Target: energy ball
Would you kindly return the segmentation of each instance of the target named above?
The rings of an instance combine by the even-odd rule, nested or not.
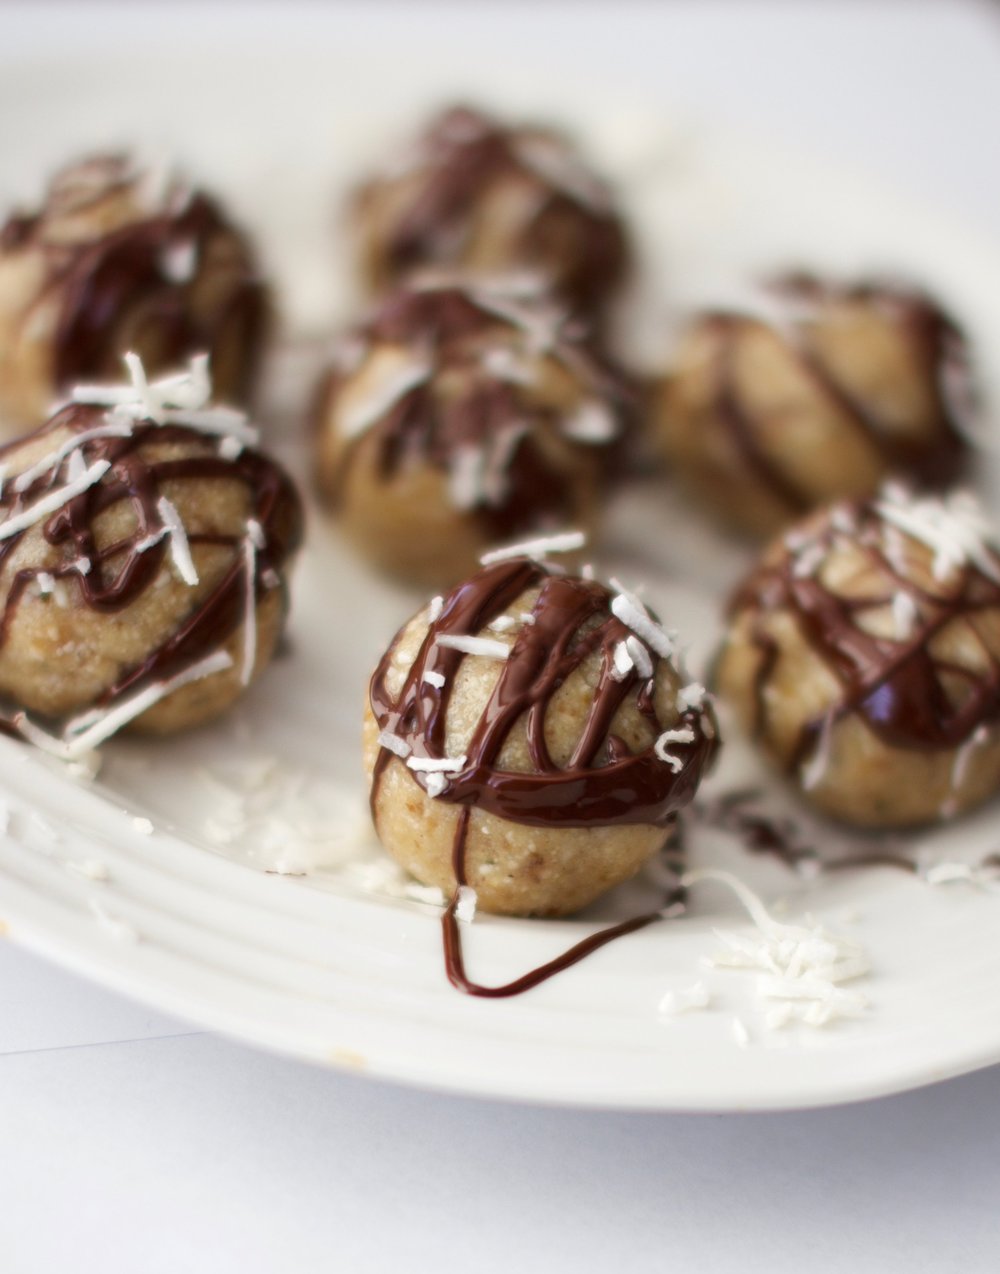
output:
[[[508,127],[476,110],[458,106],[440,113],[402,156],[356,191],[351,209],[365,282],[377,293],[416,268],[430,266],[454,268],[488,275],[523,269],[540,272],[572,308],[588,311],[601,309],[622,284],[630,261],[626,233],[607,185],[584,166],[570,140],[558,131],[533,125]]]
[[[755,311],[708,312],[696,319],[681,339],[670,376],[662,383],[656,414],[663,449],[679,479],[730,527],[759,536],[771,535],[815,507],[839,498],[869,498],[890,474],[927,488],[944,488],[958,475],[966,449],[960,426],[969,415],[972,397],[965,342],[954,322],[927,295],[900,285],[872,283],[844,287],[805,276],[790,276],[761,289]]]
[[[220,401],[245,402],[251,388],[267,324],[268,300],[247,242],[212,199],[164,173],[140,170],[123,156],[101,156],[68,167],[53,179],[42,207],[32,214],[11,216],[0,230],[0,431],[10,437],[40,424],[70,387],[82,381],[114,378],[124,352],[137,352],[150,373],[174,369],[195,353],[211,354],[215,391]]]
[[[741,724],[814,805],[838,818],[863,827],[902,827],[946,819],[983,802],[1000,788],[1000,561],[990,529],[971,496],[917,497],[891,484],[872,502],[843,502],[816,514],[773,544],[733,597],[727,635],[716,669],[717,687]]]
[[[633,595],[565,574],[524,556],[497,560],[416,614],[395,637],[372,678],[364,732],[364,753],[376,829],[387,852],[420,881],[454,895],[459,888],[474,889],[480,910],[526,916],[559,916],[574,912],[634,873],[663,846],[677,812],[690,801],[716,749],[715,725],[701,686],[687,681],[672,658],[673,640]]]
[[[225,710],[266,666],[276,646],[288,606],[284,573],[301,537],[301,505],[289,478],[270,460],[252,448],[256,435],[240,412],[209,407],[204,359],[193,366],[192,375],[149,385],[134,359],[135,385],[82,391],[92,401],[71,403],[35,432],[0,449],[0,698],[13,707],[3,718],[12,731],[68,760],[94,746],[120,727],[165,734],[210,720]],[[56,736],[34,719],[36,715],[60,726]]]
[[[489,545],[568,525],[593,530],[605,477],[619,464],[623,442],[635,405],[634,392],[622,374],[599,354],[579,320],[571,319],[543,293],[519,283],[481,285],[448,279],[407,283],[383,299],[365,325],[343,342],[318,397],[316,436],[319,486],[349,538],[375,566],[408,582],[432,588],[447,586],[471,572]]]

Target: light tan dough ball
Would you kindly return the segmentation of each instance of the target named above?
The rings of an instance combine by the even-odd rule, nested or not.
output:
[[[340,344],[336,365],[321,387],[316,412],[317,479],[322,493],[348,538],[377,568],[409,583],[430,588],[445,587],[473,571],[481,555],[493,545],[569,527],[595,532],[603,490],[618,467],[635,404],[634,391],[622,373],[599,354],[580,325],[543,295],[521,284],[480,286],[445,278],[409,284],[383,298],[366,324]]]
[[[488,276],[524,269],[543,274],[552,288],[575,310],[597,313],[615,296],[626,276],[630,254],[627,235],[607,185],[586,168],[566,135],[538,126],[507,127],[477,110],[460,107],[448,109],[432,120],[408,151],[356,191],[350,211],[364,280],[372,292],[380,292],[419,268],[442,267]]]
[[[814,507],[836,499],[869,497],[890,473],[923,485],[942,488],[955,478],[967,450],[959,427],[970,416],[972,396],[963,337],[948,316],[922,293],[900,286],[875,284],[841,287],[798,276],[780,281],[760,293],[757,311],[708,313],[693,322],[680,341],[670,375],[661,383],[655,415],[662,447],[676,475],[704,505],[730,527],[757,536],[770,535]]]
[[[841,820],[865,827],[904,827],[949,818],[984,801],[1000,788],[1000,559],[970,496],[919,499],[891,486],[875,502],[834,505],[773,543],[734,596],[726,639],[716,667],[717,688],[743,727],[813,805]]]
[[[385,849],[417,879],[452,894],[459,882],[474,888],[480,909],[501,914],[558,916],[573,913],[633,874],[663,846],[675,813],[690,800],[716,748],[714,722],[702,704],[701,687],[686,687],[671,660],[662,658],[610,612],[613,595],[599,583],[554,574],[520,557],[486,568],[429,609],[425,608],[399,633],[373,677],[364,730],[364,755],[376,827]],[[483,652],[463,653],[447,643],[464,634],[488,643]],[[641,649],[633,665],[624,651],[629,640]],[[450,772],[433,768],[443,758],[457,758]]]
[[[131,728],[164,734],[205,722],[223,712],[270,661],[281,633],[287,607],[285,572],[301,535],[301,507],[289,479],[272,461],[220,434],[83,405],[68,407],[23,441],[0,448],[0,462],[6,470],[0,503],[0,698],[8,703],[7,720],[18,708],[36,716],[64,723],[94,710],[95,720],[145,695],[149,706],[123,721]],[[186,680],[205,660],[215,660],[218,669]]]
[[[123,156],[102,156],[70,166],[54,177],[42,206],[32,214],[12,215],[0,230],[0,434],[10,437],[40,424],[71,385],[117,378],[123,353],[138,352],[150,374],[179,367],[194,353],[210,354],[216,395],[220,401],[246,401],[254,383],[268,324],[268,299],[246,239],[209,197],[159,172],[141,170]]]

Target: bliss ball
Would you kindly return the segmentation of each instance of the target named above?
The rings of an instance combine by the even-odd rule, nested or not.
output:
[[[137,352],[150,374],[180,366],[193,354],[207,352],[211,357],[215,390],[220,401],[245,401],[251,388],[267,326],[267,298],[246,239],[211,198],[163,172],[141,169],[124,156],[103,156],[76,163],[56,175],[39,210],[10,217],[0,230],[0,430],[11,436],[44,421],[55,403],[76,383],[116,376],[123,353]]]
[[[301,503],[290,481],[277,465],[252,447],[257,433],[239,412],[208,405],[203,362],[192,376],[149,385],[135,362],[136,385],[86,391],[91,401],[68,404],[38,430],[0,449],[0,697],[8,706],[3,719],[30,740],[68,757],[125,725],[152,733],[169,733],[213,719],[232,704],[271,660],[287,611],[286,572],[301,536]],[[62,732],[54,737],[38,719],[56,723]]]
[[[521,556],[496,561],[420,610],[397,634],[373,675],[364,730],[364,760],[371,784],[371,806],[378,833],[387,852],[420,881],[453,894],[461,885],[475,890],[480,910],[502,914],[559,916],[576,911],[633,874],[663,846],[678,811],[690,801],[717,748],[715,724],[702,687],[687,680],[673,654],[675,641],[635,597]]]
[[[1000,560],[990,528],[971,496],[917,497],[894,485],[870,502],[843,502],[816,514],[773,543],[736,592],[730,609],[728,633],[717,664],[717,687],[745,731],[813,804],[841,820],[866,827],[903,827],[951,817],[986,800],[1000,788]]]
[[[758,536],[770,535],[820,505],[839,498],[868,498],[890,474],[924,487],[943,488],[955,478],[968,451],[960,427],[970,414],[972,395],[965,342],[956,324],[927,295],[906,286],[875,283],[843,286],[796,275],[762,288],[752,308],[704,313],[693,321],[679,343],[670,375],[661,383],[656,414],[659,438],[673,471],[694,496],[732,528]]]
[[[555,130],[535,125],[507,126],[477,110],[460,107],[446,110],[432,120],[407,150],[357,190],[350,206],[364,279],[373,292],[383,289],[418,267],[443,267],[490,275],[524,268],[543,274],[552,288],[574,309],[599,310],[616,292],[626,276],[629,260],[628,238],[608,186],[587,169],[569,138]]]
[[[351,542],[377,567],[405,581],[431,588],[447,586],[469,573],[490,545],[568,526],[594,530],[606,479],[619,465],[635,404],[634,391],[622,373],[598,351],[584,325],[523,280],[487,286],[449,278],[403,284],[378,304],[366,323],[342,342],[319,394],[315,428],[318,486]]]

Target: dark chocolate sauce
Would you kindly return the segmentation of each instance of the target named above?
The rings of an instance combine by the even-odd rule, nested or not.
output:
[[[749,614],[754,617],[751,636],[761,655],[755,680],[756,734],[765,735],[768,729],[766,692],[778,647],[767,627],[768,617],[776,612],[788,613],[807,642],[839,682],[840,698],[823,717],[805,723],[787,761],[793,772],[814,749],[823,729],[849,715],[856,716],[889,747],[931,751],[956,749],[969,742],[979,728],[1000,722],[1000,661],[984,639],[975,636],[976,614],[1000,608],[1000,585],[969,561],[944,586],[922,586],[895,566],[885,549],[886,524],[873,501],[837,506],[852,526],[850,541],[884,585],[883,591],[867,590],[862,598],[837,594],[823,582],[822,570],[797,574],[795,552],[770,553],[737,590],[730,604],[730,615]],[[976,671],[934,653],[934,637],[959,619],[969,621],[969,630],[981,648],[984,666]],[[916,618],[907,637],[876,637],[858,623],[865,612],[892,605],[900,594],[907,596]],[[806,547],[836,552],[836,518],[828,516],[812,531]],[[991,551],[999,573],[1000,556]]]
[[[0,573],[30,532],[39,528],[46,543],[59,551],[59,560],[18,568],[8,584],[0,619],[0,652],[11,633],[21,597],[43,575],[66,582],[81,605],[102,614],[122,613],[155,583],[169,548],[167,536],[149,542],[165,528],[158,505],[165,484],[213,481],[242,483],[248,495],[247,518],[258,522],[263,536],[254,554],[254,595],[257,600],[273,588],[280,588],[286,606],[282,568],[301,540],[302,508],[292,483],[280,467],[256,451],[244,449],[232,460],[218,454],[218,440],[180,424],[159,425],[140,419],[125,436],[90,437],[75,448],[86,467],[103,460],[111,465],[101,479],[33,526],[0,540]],[[95,705],[106,707],[126,693],[168,679],[222,647],[244,620],[249,583],[240,535],[188,532],[190,546],[211,545],[231,549],[233,560],[214,587],[198,599],[185,619],[137,665],[124,669]],[[26,439],[0,447],[0,463],[12,466],[0,492],[1,525],[65,481],[66,460],[60,460],[17,492],[17,464],[25,443],[53,437],[53,450],[66,436],[125,421],[99,407],[71,404]],[[130,507],[135,523],[127,536],[98,548],[93,528],[97,517],[123,502]],[[170,447],[170,457],[150,453],[153,448]],[[90,564],[84,574],[78,566],[81,561]]]
[[[479,450],[500,470],[492,489],[477,492],[472,510],[489,541],[503,541],[540,528],[570,525],[579,519],[577,484],[567,480],[566,461],[550,454],[541,435],[559,432],[561,421],[552,408],[539,404],[534,389],[498,375],[486,361],[489,354],[534,357],[523,322],[544,325],[553,357],[593,397],[608,407],[617,430],[610,443],[572,443],[573,462],[601,477],[614,470],[622,436],[630,429],[635,413],[635,392],[623,373],[603,358],[579,324],[548,308],[538,297],[509,303],[483,287],[447,283],[400,288],[386,297],[350,342],[366,352],[385,346],[403,346],[428,365],[428,377],[401,395],[381,416],[345,447],[331,499],[339,501],[357,448],[364,436],[377,439],[379,476],[386,482],[410,464],[425,463],[448,473],[462,449]],[[350,373],[332,373],[321,390],[316,418],[321,427]]]
[[[809,339],[812,319],[791,318],[779,331],[785,346],[840,415],[869,442],[884,460],[888,471],[902,473],[930,488],[944,488],[958,477],[967,448],[958,424],[969,403],[958,404],[946,383],[946,372],[967,387],[970,383],[965,339],[954,321],[926,295],[888,283],[837,286],[804,274],[793,274],[768,282],[764,288],[779,302],[814,306],[820,319],[825,309],[838,305],[865,305],[884,312],[901,332],[912,351],[915,365],[922,369],[932,400],[930,438],[915,438],[881,420],[877,404],[846,388]],[[760,421],[737,390],[734,365],[736,352],[745,332],[760,320],[740,313],[714,313],[707,319],[717,338],[715,373],[715,400],[719,417],[737,454],[758,481],[794,517],[816,504],[812,494],[797,487],[794,477],[760,443]]]
[[[419,142],[413,165],[402,180],[416,184],[416,190],[397,221],[386,246],[388,273],[393,278],[424,265],[463,266],[466,244],[481,216],[480,203],[498,186],[507,182],[525,184],[537,195],[537,206],[524,223],[512,266],[523,265],[543,269],[566,300],[581,310],[600,308],[624,277],[629,255],[625,231],[603,183],[578,167],[569,142],[557,133],[536,129],[509,130],[475,110],[458,106],[441,114]],[[530,162],[531,148],[540,146],[563,157],[558,163],[573,166],[579,192],[558,182]],[[361,212],[399,179],[393,176],[374,179],[358,193]]]
[[[0,232],[0,246],[5,251],[42,250],[48,271],[37,300],[24,319],[29,323],[35,309],[58,297],[59,318],[53,341],[53,386],[59,393],[79,382],[118,374],[120,355],[132,347],[145,354],[149,373],[178,366],[196,352],[215,353],[225,343],[228,355],[220,359],[220,372],[232,362],[229,346],[242,346],[233,378],[215,386],[222,397],[239,400],[247,398],[267,321],[267,298],[246,246],[210,198],[172,187],[156,210],[103,233],[98,228],[101,202],[127,191],[140,180],[121,156],[94,159],[60,174],[53,182],[45,209],[34,216],[12,216]],[[67,240],[50,232],[61,218],[89,216],[96,218],[93,237]],[[207,307],[196,291],[204,287],[205,271],[216,271],[227,281],[221,301]],[[190,254],[191,268],[172,278],[171,260]],[[225,240],[224,261],[218,258]]]
[[[717,748],[715,731],[701,711],[688,710],[671,727],[690,727],[694,739],[669,745],[680,764],[678,771],[657,757],[653,745],[633,755],[610,731],[618,707],[632,694],[657,737],[667,726],[658,719],[650,690],[634,668],[619,679],[614,674],[614,649],[631,631],[609,611],[612,594],[600,583],[553,574],[535,561],[519,558],[486,567],[447,596],[397,694],[388,690],[395,640],[374,673],[369,691],[372,710],[379,727],[403,741],[415,757],[443,759],[449,696],[464,654],[437,641],[443,635],[477,635],[528,590],[540,589],[531,611],[533,621],[522,625],[466,750],[465,762],[436,799],[460,806],[453,847],[453,869],[457,887],[466,883],[465,851],[470,810],[476,808],[516,823],[548,827],[578,827],[634,824],[669,828],[681,808],[689,803]],[[600,654],[600,669],[589,713],[574,752],[565,766],[556,765],[545,742],[545,715],[554,693],[589,655]],[[616,937],[651,922],[659,913],[642,916],[587,939],[551,963],[503,987],[482,987],[465,977],[455,911],[458,889],[444,915],[446,970],[453,984],[472,995],[511,996],[539,983]],[[525,722],[531,771],[519,772],[499,768],[499,757],[516,722]],[[380,779],[394,755],[383,747],[376,759],[370,793],[375,818]],[[412,770],[413,780],[426,788],[426,775]]]

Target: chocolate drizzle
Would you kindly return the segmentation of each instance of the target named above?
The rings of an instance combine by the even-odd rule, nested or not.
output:
[[[58,296],[59,318],[53,338],[53,388],[60,393],[79,381],[115,375],[120,355],[129,347],[145,352],[149,371],[175,367],[197,351],[220,352],[220,366],[229,369],[234,332],[240,350],[225,383],[215,385],[224,398],[244,400],[251,390],[255,362],[267,325],[267,297],[247,247],[210,198],[174,185],[144,212],[140,177],[122,156],[108,156],[87,161],[60,174],[53,182],[45,209],[32,216],[13,216],[0,231],[0,246],[5,252],[39,250],[45,255],[47,277],[23,321],[30,324],[33,312]],[[132,219],[102,231],[102,204],[133,195],[138,206]],[[204,297],[204,273],[208,270],[227,280],[219,298],[207,306]],[[56,232],[65,219],[93,219],[94,232],[84,237]]]
[[[943,488],[955,480],[961,470],[967,446],[959,426],[970,407],[968,358],[963,334],[951,318],[925,294],[888,283],[837,286],[804,274],[791,274],[765,284],[767,296],[790,310],[787,318],[774,327],[785,348],[807,374],[817,390],[837,412],[882,458],[886,471],[903,474],[929,488]],[[824,359],[811,336],[811,329],[837,306],[866,306],[882,314],[894,325],[911,351],[914,364],[925,378],[931,401],[928,434],[916,437],[882,419],[877,402],[870,401],[848,388]],[[735,375],[736,352],[745,333],[765,320],[748,314],[721,312],[710,314],[705,321],[716,337],[715,402],[719,418],[736,453],[757,480],[793,516],[803,513],[817,503],[814,495],[798,486],[792,474],[763,446],[760,437],[762,423],[739,392]]]
[[[361,360],[387,346],[411,350],[414,367],[426,369],[345,445],[329,496],[339,502],[357,445],[370,433],[377,439],[379,474],[384,482],[411,464],[424,463],[451,474],[464,456],[479,455],[482,471],[468,502],[489,540],[505,540],[539,527],[571,524],[579,514],[573,483],[567,481],[565,456],[545,445],[542,433],[560,437],[580,468],[613,470],[622,437],[632,424],[636,404],[634,391],[622,372],[604,359],[586,336],[586,329],[535,293],[514,297],[497,290],[448,280],[401,287],[381,301],[365,325],[348,338],[343,347]],[[582,442],[563,430],[566,416],[540,398],[537,387],[519,378],[541,356],[549,357],[577,382],[585,399],[607,414],[608,439]],[[322,428],[358,364],[354,360],[345,372],[332,372],[321,390],[316,420]]]
[[[691,798],[716,749],[715,731],[701,711],[688,710],[668,725],[691,728],[691,741],[670,744],[678,769],[660,759],[652,745],[634,754],[610,730],[616,712],[631,694],[657,737],[668,726],[657,717],[651,690],[633,669],[616,675],[613,650],[631,631],[609,611],[612,594],[600,583],[553,574],[535,561],[519,558],[488,566],[451,592],[427,633],[398,693],[389,693],[394,641],[373,675],[369,698],[378,728],[400,739],[416,758],[444,759],[449,697],[463,654],[439,641],[442,636],[476,635],[528,590],[539,589],[529,621],[521,627],[469,743],[461,769],[451,775],[437,799],[461,806],[453,844],[453,871],[458,887],[466,883],[465,851],[470,810],[476,808],[512,822],[545,827],[650,825],[667,828]],[[593,652],[600,654],[600,670],[586,721],[568,764],[557,766],[545,740],[546,713],[553,694]],[[473,995],[512,995],[528,989],[619,935],[651,922],[659,913],[638,918],[588,939],[550,964],[506,986],[489,988],[470,981],[465,975],[455,914],[457,891],[444,915],[446,968],[451,982]],[[522,773],[500,768],[500,755],[515,724],[524,721],[532,770]],[[383,747],[377,755],[370,792],[375,818],[380,780],[395,755]],[[413,781],[426,788],[427,774],[411,770]]]
[[[780,650],[768,626],[769,617],[778,612],[790,615],[802,636],[839,682],[841,696],[822,717],[805,722],[787,760],[791,772],[814,750],[824,729],[852,714],[889,747],[923,751],[952,750],[971,742],[979,729],[1000,723],[1000,658],[976,627],[976,615],[988,611],[1000,612],[1000,585],[970,559],[941,585],[919,582],[887,545],[887,537],[898,533],[886,523],[875,502],[836,506],[794,550],[774,550],[736,591],[730,606],[730,616],[752,615],[751,639],[761,652],[754,688],[757,735],[768,733],[767,686]],[[883,585],[854,597],[840,594],[824,582],[823,564],[846,532],[849,527],[848,541]],[[934,639],[955,621],[963,620],[982,657],[977,670],[934,652]],[[904,636],[875,636],[860,624],[866,614],[895,606],[902,595],[914,618],[911,631]],[[984,548],[991,556],[1000,580],[1000,554]],[[812,569],[802,570],[802,554],[813,556]],[[918,546],[929,564],[932,550]]]
[[[169,544],[158,503],[166,483],[215,480],[242,483],[248,494],[247,519],[260,525],[253,556],[253,587],[255,600],[279,587],[286,605],[282,568],[301,540],[301,506],[290,480],[279,467],[258,452],[244,449],[233,459],[219,454],[218,440],[182,424],[160,425],[140,419],[122,436],[123,419],[94,406],[72,405],[64,409],[28,438],[31,442],[117,426],[117,435],[89,437],[18,490],[16,463],[26,439],[0,447],[0,463],[13,466],[0,492],[1,526],[66,481],[65,470],[74,455],[87,466],[104,461],[110,466],[100,479],[36,524],[47,544],[60,551],[61,561],[19,567],[8,584],[0,621],[0,653],[9,638],[22,596],[44,576],[66,583],[82,606],[101,614],[122,613],[152,586],[162,570]],[[249,581],[240,535],[190,531],[187,536],[190,546],[211,545],[232,550],[232,563],[175,629],[137,665],[124,669],[94,705],[107,708],[127,692],[167,680],[223,646],[244,620]],[[135,522],[126,536],[99,548],[95,539],[95,520],[120,504],[128,504]],[[4,569],[28,532],[28,528],[0,540],[0,572]],[[170,447],[170,455],[159,458],[149,454],[150,447]]]
[[[501,263],[506,267],[528,266],[546,271],[557,291],[581,311],[601,306],[623,277],[629,254],[624,228],[611,203],[608,187],[580,165],[568,141],[558,133],[542,129],[507,129],[476,110],[458,106],[440,114],[420,140],[412,162],[400,178],[394,174],[374,179],[358,193],[361,213],[398,181],[415,183],[415,190],[384,245],[386,274],[391,279],[426,265],[463,266],[466,248],[480,218],[480,203],[503,182],[527,185],[535,199],[530,215],[523,219],[512,260]]]

